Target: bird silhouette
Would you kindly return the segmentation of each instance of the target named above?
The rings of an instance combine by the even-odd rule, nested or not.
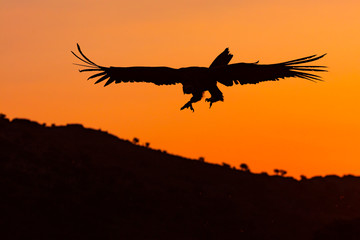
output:
[[[233,86],[234,84],[254,84],[266,81],[276,81],[283,78],[296,77],[312,81],[322,81],[320,76],[310,72],[322,72],[327,71],[325,66],[318,66],[300,65],[316,61],[327,54],[319,55],[313,55],[289,61],[274,64],[242,63],[229,64],[233,56],[227,47],[220,55],[218,55],[209,67],[198,67],[194,66],[175,69],[168,67],[144,67],[140,66],[128,67],[105,67],[96,64],[83,54],[79,44],[76,45],[81,57],[71,51],[77,58],[85,64],[74,64],[84,67],[80,72],[96,72],[87,79],[99,78],[95,83],[95,85],[106,80],[104,87],[112,83],[133,82],[142,82],[153,83],[157,85],[163,85],[182,84],[184,94],[192,94],[191,98],[180,110],[188,108],[194,111],[192,104],[201,100],[205,91],[209,91],[211,96],[204,101],[210,102],[210,109],[213,103],[224,100],[223,94],[217,86],[218,82],[226,86]]]

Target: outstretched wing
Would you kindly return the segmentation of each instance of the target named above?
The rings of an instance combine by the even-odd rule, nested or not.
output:
[[[95,84],[102,82],[106,80],[104,87],[114,82],[116,83],[127,82],[144,82],[153,83],[157,85],[169,85],[179,83],[181,82],[181,74],[178,69],[171,68],[167,67],[105,67],[97,65],[84,55],[80,47],[78,43],[77,46],[78,50],[82,58],[71,51],[78,59],[85,64],[74,64],[85,68],[78,71],[83,72],[93,72],[94,74],[87,79],[98,78]]]
[[[320,76],[310,72],[322,72],[327,71],[325,66],[317,66],[299,65],[302,64],[312,62],[317,60],[321,58],[327,54],[319,56],[314,55],[294,60],[276,64],[272,64],[266,65],[254,63],[242,63],[232,64],[222,67],[211,69],[212,75],[216,77],[220,83],[229,86],[233,85],[233,83],[238,84],[254,84],[265,81],[276,81],[282,78],[291,77],[297,77],[316,82],[317,81],[322,81]]]
[[[216,58],[211,64],[209,68],[219,67],[222,66],[226,66],[231,60],[233,56],[229,51],[229,48],[226,48],[221,54],[216,57]]]

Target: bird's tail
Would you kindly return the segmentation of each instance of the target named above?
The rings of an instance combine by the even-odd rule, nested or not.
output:
[[[295,74],[294,76],[315,82],[318,81],[323,81],[320,76],[315,74],[309,73],[307,72],[327,72],[326,67],[327,66],[318,66],[298,65],[301,64],[312,62],[317,60],[325,56],[327,54],[322,54],[324,55],[316,56],[318,55],[313,55],[281,63],[278,65],[282,65],[287,67],[291,72]]]
[[[110,84],[116,80],[111,78],[108,73],[110,68],[106,67],[100,66],[91,61],[89,58],[84,55],[79,45],[80,44],[77,44],[77,48],[80,54],[83,58],[80,57],[72,51],[71,52],[73,55],[81,61],[85,63],[86,64],[80,64],[74,63],[74,65],[80,66],[86,68],[84,69],[80,69],[79,72],[83,72],[92,71],[98,72],[89,77],[88,80],[93,78],[100,77],[95,83],[96,84],[101,82],[107,79],[108,78],[110,78],[105,84],[104,86],[106,86]]]

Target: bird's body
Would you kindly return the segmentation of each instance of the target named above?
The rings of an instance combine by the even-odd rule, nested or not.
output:
[[[321,58],[326,54],[319,56],[314,55],[290,61],[274,64],[258,64],[258,62],[252,63],[242,63],[228,64],[233,56],[227,48],[215,59],[209,67],[189,67],[176,69],[168,67],[105,67],[97,65],[86,57],[82,52],[79,45],[77,45],[82,58],[72,52],[75,56],[87,65],[77,64],[86,68],[79,72],[92,71],[97,72],[88,78],[89,79],[100,77],[94,84],[107,80],[105,86],[112,83],[131,82],[150,82],[159,85],[170,85],[180,83],[183,85],[183,90],[184,94],[193,94],[192,98],[181,109],[189,108],[193,110],[192,104],[202,99],[203,93],[208,90],[212,97],[205,99],[210,103],[210,107],[214,102],[223,101],[223,95],[217,86],[218,82],[226,86],[231,86],[234,84],[254,84],[265,81],[275,81],[281,78],[290,77],[297,77],[313,81],[322,81],[318,75],[308,73],[308,71],[326,71],[324,66],[305,66],[300,64],[311,62]]]

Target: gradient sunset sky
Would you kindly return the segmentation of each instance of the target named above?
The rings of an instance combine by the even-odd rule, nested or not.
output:
[[[286,169],[289,175],[296,177],[302,174],[308,176],[332,174],[360,174],[360,0],[313,1],[265,0],[226,0],[220,1],[206,0],[142,0],[138,1],[98,0],[3,0],[0,5],[0,111],[10,118],[19,117],[49,124],[81,123],[86,127],[105,130],[125,139],[139,138],[141,143],[149,142],[151,147],[192,158],[204,157],[207,162],[220,163],[225,162],[237,167],[246,162],[254,173],[264,171],[273,174],[273,168]],[[276,63],[315,54],[329,53],[315,64],[328,66],[330,72],[321,74],[325,82],[317,83],[293,78],[254,85],[228,87],[218,84],[225,97],[225,102],[215,103],[211,109],[204,101],[194,104],[195,112],[180,109],[189,99],[191,95],[183,95],[181,85],[160,87],[143,83],[114,84],[104,87],[85,80],[90,74],[78,72],[79,67],[71,64],[79,61],[69,52],[76,49],[76,43],[80,44],[85,54],[97,64],[107,66],[167,66],[171,67],[208,66],[217,55],[227,47],[234,56],[232,63],[245,62]]]

